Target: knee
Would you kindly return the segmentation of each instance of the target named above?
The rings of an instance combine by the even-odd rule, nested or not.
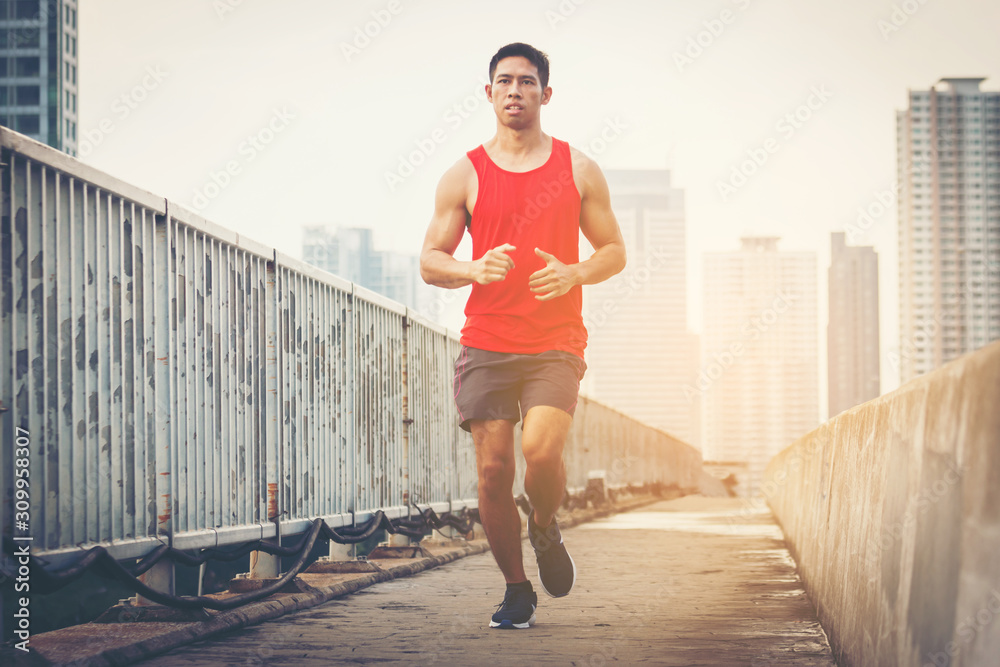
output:
[[[554,471],[558,469],[562,466],[562,451],[560,447],[554,446],[545,446],[544,443],[521,448],[523,453],[526,465],[529,469],[537,471]]]
[[[479,491],[489,496],[495,495],[510,494],[513,486],[515,470],[514,461],[501,457],[489,457],[479,463]]]

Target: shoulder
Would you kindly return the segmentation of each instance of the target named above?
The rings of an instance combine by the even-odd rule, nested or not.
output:
[[[569,148],[573,174],[577,187],[582,197],[586,197],[588,193],[593,192],[595,188],[600,189],[607,189],[605,178],[600,168],[594,160],[589,157],[582,151],[570,145]]]
[[[476,179],[476,169],[468,155],[464,155],[459,159],[442,175],[439,185],[439,189],[443,188],[452,189],[458,188],[463,189],[467,186],[471,179]]]

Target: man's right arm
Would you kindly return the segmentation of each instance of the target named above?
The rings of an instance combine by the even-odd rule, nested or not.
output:
[[[420,273],[425,283],[449,289],[458,288],[473,283],[486,284],[504,279],[513,263],[506,252],[515,248],[507,243],[485,253],[481,258],[471,261],[459,261],[453,256],[464,234],[469,214],[467,207],[469,182],[476,177],[474,168],[467,158],[463,158],[444,174],[436,190],[434,214],[426,234],[420,258]]]

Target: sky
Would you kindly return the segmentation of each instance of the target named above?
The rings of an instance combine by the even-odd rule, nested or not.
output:
[[[987,76],[984,89],[1000,89],[1000,4],[992,0],[843,0],[837,3],[794,0],[616,0],[512,0],[502,3],[414,0],[323,2],[316,0],[82,0],[79,11],[80,159],[284,253],[300,257],[303,225],[372,227],[378,249],[417,254],[430,219],[435,185],[446,169],[495,132],[495,118],[484,94],[489,59],[502,44],[523,40],[549,53],[553,98],[542,114],[543,130],[589,153],[603,169],[666,169],[686,195],[690,329],[701,331],[702,258],[705,252],[735,250],[745,234],[781,236],[780,249],[816,251],[820,286],[820,322],[825,325],[830,233],[856,226],[860,209],[886,199],[890,208],[848,239],[854,245],[873,245],[879,254],[883,392],[898,386],[898,374],[885,360],[898,343],[898,315],[895,186],[895,111],[906,107],[908,89],[927,89],[946,76]]]

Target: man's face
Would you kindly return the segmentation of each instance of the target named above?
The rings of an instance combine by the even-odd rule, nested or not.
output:
[[[537,69],[528,59],[520,56],[512,56],[499,61],[491,84],[486,87],[487,96],[492,103],[498,119],[506,126],[514,128],[526,127],[536,121],[539,115],[541,105],[547,104],[551,96],[551,87],[542,88]]]

